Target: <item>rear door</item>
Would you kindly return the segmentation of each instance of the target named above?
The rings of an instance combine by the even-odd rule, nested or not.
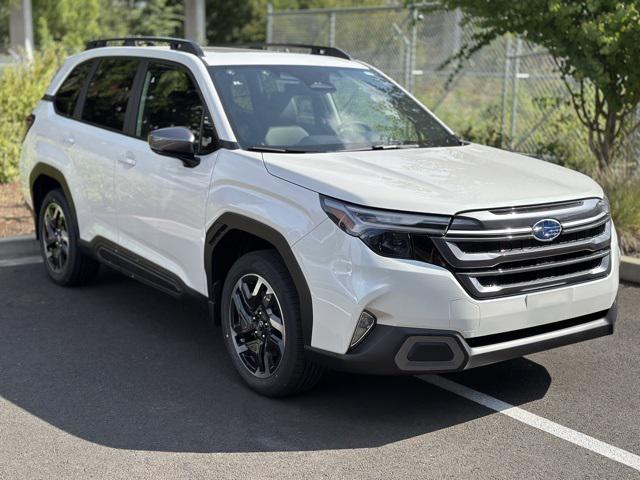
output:
[[[43,116],[44,121],[39,125],[42,135],[35,148],[37,152],[36,158],[42,159],[62,171],[70,189],[81,236],[85,238],[85,233],[93,228],[94,221],[89,209],[85,207],[85,191],[82,187],[84,179],[78,176],[76,168],[76,139],[81,136],[82,126],[78,120],[79,111],[78,106],[80,97],[93,71],[95,61],[92,59],[76,65],[67,76],[58,89],[53,99],[53,109],[52,114]]]
[[[79,189],[82,200],[81,208],[85,219],[79,218],[79,223],[86,226],[82,232],[82,239],[90,240],[98,236],[117,242],[117,226],[115,210],[114,172],[117,159],[123,155],[125,148],[124,124],[133,86],[139,63],[138,59],[122,57],[104,57],[96,60],[92,67],[92,75],[83,87],[75,114],[76,120],[73,131],[64,141],[73,146],[71,156],[77,181],[76,189]]]
[[[136,88],[136,100],[128,131],[130,135],[122,161],[116,165],[116,201],[118,214],[119,244],[179,277],[188,287],[206,293],[203,264],[205,210],[216,154],[211,152],[215,146],[213,126],[196,80],[187,67],[177,63],[145,59]],[[201,162],[194,168],[188,168],[179,160],[152,152],[147,142],[148,135],[152,130],[171,126],[183,126],[189,128],[196,136]]]

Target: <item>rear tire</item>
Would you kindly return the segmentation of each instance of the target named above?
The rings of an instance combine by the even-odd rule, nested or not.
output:
[[[56,189],[47,193],[40,207],[38,223],[41,251],[47,273],[55,283],[65,286],[73,286],[85,284],[92,280],[97,274],[100,266],[97,261],[81,252],[77,222],[62,191]]]
[[[221,309],[222,328],[225,344],[235,368],[250,388],[265,396],[278,397],[299,393],[313,388],[321,378],[322,369],[305,358],[298,294],[287,269],[278,253],[272,250],[262,250],[245,254],[234,263],[225,280],[222,294]]]

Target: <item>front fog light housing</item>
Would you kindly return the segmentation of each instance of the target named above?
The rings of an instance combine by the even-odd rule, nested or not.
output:
[[[364,310],[360,315],[350,344],[351,349],[358,345],[367,335],[373,328],[376,324],[376,317],[368,311]]]

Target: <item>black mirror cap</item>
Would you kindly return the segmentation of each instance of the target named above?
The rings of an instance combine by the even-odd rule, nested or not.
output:
[[[196,166],[200,163],[200,159],[196,157],[196,146],[194,134],[187,127],[168,127],[155,130],[149,133],[148,142],[151,150],[158,154],[177,158],[181,160],[185,166],[192,168]]]

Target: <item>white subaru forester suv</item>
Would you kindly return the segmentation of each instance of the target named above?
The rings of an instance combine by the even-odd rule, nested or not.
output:
[[[94,277],[101,262],[176,297],[191,295],[207,301],[211,318],[221,325],[226,346],[239,375],[256,391],[271,397],[299,392],[315,385],[324,367],[369,374],[410,374],[458,371],[612,333],[616,316],[619,252],[606,198],[598,184],[580,173],[528,157],[461,141],[417,100],[381,72],[335,48],[276,45],[204,49],[186,40],[144,37],[95,41],[65,62],[31,116],[20,162],[23,191],[32,207],[47,273],[59,285],[79,285]]]

